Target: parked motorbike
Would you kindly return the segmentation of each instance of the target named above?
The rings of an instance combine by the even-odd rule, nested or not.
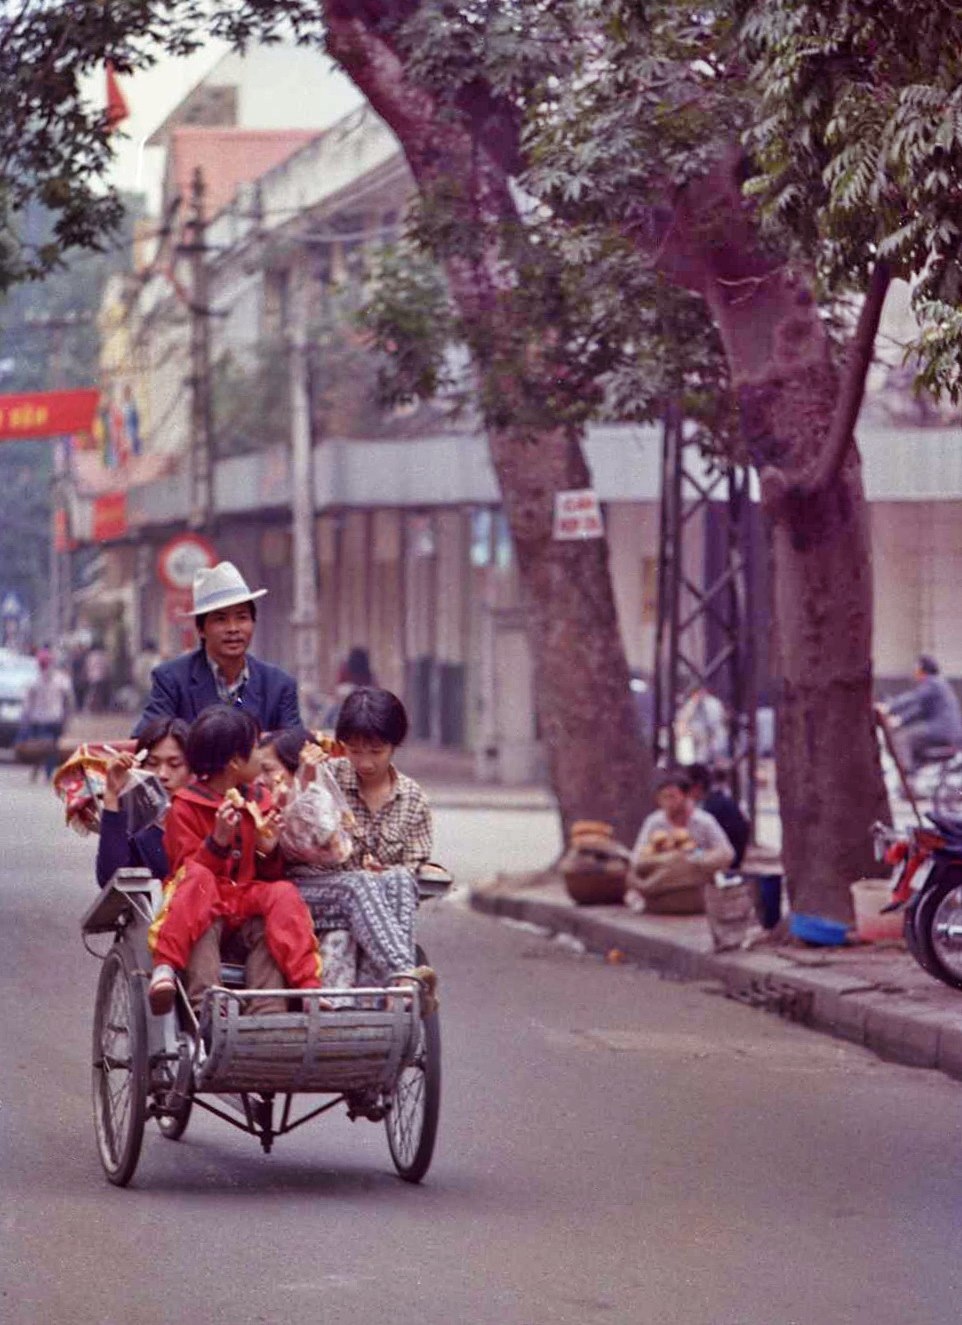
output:
[[[931,975],[953,988],[962,989],[962,818],[931,813],[928,825],[921,822],[898,829],[879,823],[872,828],[876,859],[893,866],[891,901],[886,910],[903,909],[905,941],[915,960]]]

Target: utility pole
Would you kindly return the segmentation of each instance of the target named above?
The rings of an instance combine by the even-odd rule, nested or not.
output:
[[[70,517],[67,442],[58,439],[54,444],[51,491],[50,607],[49,611],[51,643],[59,639],[69,623],[72,601],[72,562],[70,546]],[[53,334],[52,347],[48,364],[48,376],[52,390],[62,388],[64,375],[63,363],[64,333],[70,321],[65,318],[46,318],[43,324],[51,329]],[[63,546],[57,546],[62,538]]]
[[[197,166],[192,175],[188,226],[189,242],[179,245],[179,252],[189,255],[191,275],[190,313],[191,351],[190,471],[190,498],[189,523],[194,529],[209,531],[213,517],[213,444],[210,359],[210,320],[208,278],[206,262],[206,225],[204,209],[205,187],[201,169]]]
[[[293,264],[288,274],[289,346],[290,382],[293,591],[292,627],[294,632],[296,677],[305,701],[319,692],[320,638],[318,608],[318,578],[316,569],[310,374],[308,343],[308,322],[310,287],[306,263]]]

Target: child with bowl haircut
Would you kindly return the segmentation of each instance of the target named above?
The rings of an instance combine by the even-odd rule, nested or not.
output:
[[[203,945],[191,964],[196,979],[190,1000],[198,1003],[204,989],[219,982],[220,930],[239,929],[258,916],[263,920],[266,945],[289,988],[320,989],[322,964],[310,914],[294,883],[279,877],[283,867],[266,791],[250,791],[260,769],[255,754],[258,726],[245,710],[217,704],[201,712],[189,731],[185,753],[193,780],[174,794],[164,827],[164,844],[170,865],[162,906],[147,937],[154,963],[148,995],[151,1011],[160,1016],[172,1008],[176,994],[175,971],[185,969],[195,945]]]

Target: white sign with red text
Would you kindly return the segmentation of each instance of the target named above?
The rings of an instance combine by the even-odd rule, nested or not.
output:
[[[576,540],[604,537],[604,527],[599,501],[596,491],[588,489],[562,491],[555,494],[553,536],[554,540]]]

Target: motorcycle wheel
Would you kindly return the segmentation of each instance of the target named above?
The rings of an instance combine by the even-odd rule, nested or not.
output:
[[[918,916],[919,906],[926,894],[922,892],[913,896],[904,911],[904,937],[911,956],[923,969],[928,969],[918,934]],[[929,970],[929,974],[935,973]]]
[[[918,960],[925,970],[952,988],[962,989],[962,870],[949,867],[941,870],[936,881],[922,893],[914,907],[914,928],[919,950]]]

